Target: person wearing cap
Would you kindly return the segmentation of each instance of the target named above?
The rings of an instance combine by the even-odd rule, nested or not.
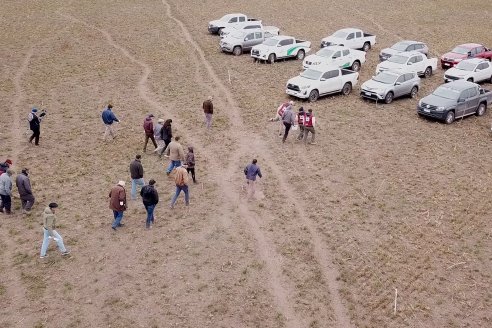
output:
[[[21,174],[18,174],[16,178],[16,184],[21,201],[22,210],[24,214],[29,214],[32,207],[35,201],[32,190],[29,175],[29,169],[25,168],[21,170]]]
[[[160,133],[164,123],[164,120],[159,118],[157,124],[154,125],[154,129],[153,133],[158,147],[152,152],[156,153],[159,152],[164,146],[165,145]]]
[[[188,173],[186,169],[182,166],[180,165],[176,169],[175,181],[176,189],[175,195],[173,197],[171,201],[170,208],[173,209],[177,199],[182,190],[183,191],[185,196],[185,205],[188,206],[189,204],[189,199],[188,178]]]
[[[32,143],[33,139],[35,141],[35,145],[39,145],[40,133],[40,125],[42,118],[38,117],[37,115],[38,109],[36,108],[32,108],[31,112],[28,117],[28,118],[30,129],[33,133],[29,139],[29,143]]]
[[[284,136],[283,136],[282,141],[284,144],[291,128],[295,123],[295,115],[292,110],[292,105],[289,105],[285,110],[282,116],[282,121],[285,128]]]
[[[297,140],[301,140],[303,139],[304,129],[304,117],[305,111],[304,113],[304,109],[301,105],[297,114],[297,123],[299,127],[299,134],[297,138]]]
[[[143,178],[144,174],[144,170],[142,165],[141,162],[141,155],[136,155],[135,159],[130,163],[130,167],[129,167],[131,178],[131,198],[132,200],[136,200],[137,196],[137,189],[136,191],[137,185],[142,187],[146,184]]]
[[[51,239],[55,240],[60,251],[63,257],[71,253],[67,250],[64,245],[62,236],[56,231],[56,219],[55,212],[58,207],[58,203],[50,203],[45,209],[43,213],[43,228],[44,236],[41,248],[40,258],[42,259],[48,256],[47,252]]]
[[[125,209],[126,211],[127,200],[126,198],[125,181],[119,181],[117,185],[112,188],[109,194],[110,201],[109,203],[109,207],[113,212],[114,216],[114,220],[112,224],[112,229],[116,231],[117,227],[121,227],[125,224],[121,223],[123,216]]]
[[[184,162],[184,151],[182,146],[179,142],[180,138],[179,136],[176,136],[174,141],[171,142],[168,146],[166,150],[166,154],[165,155],[169,157],[170,161],[169,165],[166,170],[166,174],[169,175],[174,168],[179,167],[181,166],[182,162],[183,160]]]
[[[108,104],[108,105],[103,111],[101,116],[102,120],[105,125],[105,131],[103,136],[103,140],[106,140],[108,135],[113,139],[115,138],[115,135],[113,130],[112,125],[115,121],[119,123],[120,121],[115,115],[112,111],[112,107],[113,108],[112,104]]]
[[[303,139],[304,143],[307,143],[308,135],[310,132],[312,135],[310,144],[315,144],[315,117],[313,113],[312,114],[312,109],[309,109],[307,113],[305,113],[304,118],[304,134]]]
[[[0,212],[7,214],[11,214],[11,203],[12,187],[12,183],[11,176],[12,176],[14,172],[10,168],[5,172],[0,174],[0,195],[1,201],[0,208]]]
[[[212,99],[213,101],[213,96],[209,96],[207,100],[204,101],[202,106],[204,113],[205,117],[205,121],[207,129],[209,129],[211,128],[213,112],[213,106]]]
[[[140,193],[145,208],[147,213],[146,224],[146,229],[150,229],[152,224],[154,223],[154,212],[155,208],[159,201],[158,193],[154,186],[155,184],[155,179],[149,180],[149,184],[143,187]]]
[[[154,137],[154,131],[153,120],[154,116],[153,114],[149,114],[145,119],[143,125],[144,130],[145,134],[145,141],[143,151],[145,153],[149,139],[151,140],[156,150],[158,146]]]

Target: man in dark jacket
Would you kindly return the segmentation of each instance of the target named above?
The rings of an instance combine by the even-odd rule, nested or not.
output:
[[[113,106],[111,105],[113,104],[108,104],[108,105],[102,113],[102,120],[105,125],[105,132],[103,138],[105,141],[106,139],[108,134],[110,135],[113,140],[116,137],[112,128],[112,124],[115,122],[120,122],[120,121],[115,115],[112,111]]]
[[[258,175],[261,179],[262,178],[262,174],[260,168],[257,164],[257,160],[253,159],[252,163],[247,165],[244,170],[244,173],[246,177],[247,187],[247,192],[248,198],[253,196],[255,193],[256,188],[255,183],[256,185],[256,178]]]
[[[209,96],[207,100],[204,101],[202,106],[205,116],[205,121],[207,129],[210,129],[211,127],[213,112],[213,102],[212,104],[213,97],[211,96]]]
[[[155,207],[159,201],[158,193],[154,186],[155,184],[155,180],[151,179],[148,185],[144,186],[141,190],[140,194],[145,208],[147,212],[146,227],[149,230],[154,222],[154,213]]]
[[[146,150],[146,149],[149,139],[150,139],[157,150],[157,146],[158,148],[156,141],[154,137],[154,132],[153,119],[154,115],[153,114],[149,114],[145,119],[143,125],[144,130],[145,134],[145,141],[143,151],[145,154]]]
[[[40,131],[40,127],[41,119],[43,118],[38,117],[37,114],[38,110],[36,108],[32,108],[32,110],[28,117],[28,118],[30,129],[33,133],[29,139],[29,143],[32,143],[33,139],[35,141],[35,145],[39,145]]]
[[[113,212],[114,216],[114,220],[112,225],[112,229],[116,231],[118,227],[122,227],[124,224],[120,222],[122,221],[124,212],[127,208],[127,203],[125,185],[125,181],[119,181],[117,185],[112,188],[109,194],[110,200],[109,207]]]
[[[30,171],[26,168],[23,168],[20,175],[19,173],[16,178],[16,185],[20,196],[22,209],[24,214],[29,214],[32,207],[35,201],[35,197],[34,197],[32,192],[30,180],[28,176]]]
[[[143,167],[141,163],[141,155],[136,155],[136,158],[130,164],[130,171],[132,183],[131,190],[131,199],[135,201],[137,197],[137,193],[136,188],[138,184],[141,188],[145,185],[144,178],[143,180],[144,171]]]
[[[162,129],[161,127],[160,135],[161,133],[161,138],[164,142],[165,145],[158,151],[159,157],[162,157],[162,155],[172,140],[173,135],[172,134],[172,119],[167,119],[164,123]]]

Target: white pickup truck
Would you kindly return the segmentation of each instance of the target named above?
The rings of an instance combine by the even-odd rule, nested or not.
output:
[[[262,44],[254,46],[251,51],[251,55],[255,60],[266,61],[273,63],[279,59],[295,57],[300,60],[304,59],[306,53],[310,51],[311,42],[302,40],[298,40],[289,36],[275,36],[264,41]]]
[[[304,71],[298,76],[288,80],[286,87],[286,94],[303,99],[307,99],[311,102],[316,101],[321,96],[340,92],[344,95],[348,95],[357,83],[359,78],[359,73],[350,70],[342,69],[335,65],[323,65],[313,68],[309,68]]]
[[[488,60],[480,58],[474,58],[470,59],[466,59],[459,62],[456,66],[451,68],[445,72],[444,79],[445,83],[460,79],[469,81],[477,83],[485,81],[492,83],[492,65]]]
[[[249,23],[253,23],[262,24],[261,20],[256,19],[252,18],[248,18],[246,15],[238,13],[231,14],[224,15],[224,16],[217,20],[210,21],[208,25],[208,31],[213,34],[220,34],[220,32],[223,28],[230,27],[242,24]]]
[[[279,35],[280,28],[273,26],[263,26],[261,22],[260,23],[254,22],[250,22],[243,24],[239,24],[235,26],[227,27],[222,29],[219,34],[222,39],[231,33],[237,31],[244,31],[246,32],[252,30],[261,30],[266,31],[274,35]]]
[[[426,55],[416,51],[409,52],[403,52],[396,54],[392,56],[387,60],[378,64],[376,68],[376,74],[388,70],[401,70],[407,72],[414,72],[418,74],[427,78],[431,76],[434,70],[436,70],[438,61],[437,58],[427,58]]]
[[[316,54],[313,54],[306,57],[303,62],[303,66],[306,70],[306,68],[314,67],[320,65],[332,64],[340,67],[350,69],[357,72],[360,70],[361,64],[365,63],[366,59],[366,53],[362,51],[351,49],[347,47],[335,46],[329,46],[319,50]]]
[[[345,46],[352,49],[361,49],[366,52],[370,50],[374,46],[376,42],[376,36],[371,34],[365,33],[362,30],[354,28],[346,28],[337,31],[332,35],[322,39],[320,47],[323,48],[329,46],[336,45],[341,46]]]

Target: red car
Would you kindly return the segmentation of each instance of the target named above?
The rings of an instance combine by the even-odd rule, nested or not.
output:
[[[469,43],[467,44],[463,44],[455,47],[452,51],[445,54],[441,56],[441,65],[443,69],[449,68],[454,66],[464,59],[477,57],[478,58],[484,58],[491,61],[492,57],[492,51],[480,44]]]

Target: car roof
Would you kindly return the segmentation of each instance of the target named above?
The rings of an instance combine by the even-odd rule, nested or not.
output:
[[[482,58],[472,58],[470,59],[466,59],[461,62],[469,62],[469,63],[477,65],[478,64],[486,61],[488,61]]]
[[[441,85],[441,87],[446,87],[457,91],[461,91],[467,89],[471,87],[475,87],[476,85],[475,83],[463,80],[457,80],[455,81],[454,81]]]
[[[399,52],[397,55],[408,57],[415,55],[423,55],[423,54],[417,51],[407,51],[403,52]]]
[[[340,46],[334,45],[336,46],[328,46],[320,49],[320,50],[329,49],[334,51],[349,50],[351,50],[345,46]]]
[[[458,46],[466,48],[471,48],[469,49],[477,47],[481,47],[484,45],[473,43],[468,43],[459,45]]]
[[[356,28],[344,28],[336,31],[337,32],[344,32],[348,33],[357,32],[361,32],[361,30]]]
[[[411,40],[401,40],[403,41],[399,41],[394,44],[409,44],[407,45],[414,44],[424,44],[424,42],[415,41]]]

